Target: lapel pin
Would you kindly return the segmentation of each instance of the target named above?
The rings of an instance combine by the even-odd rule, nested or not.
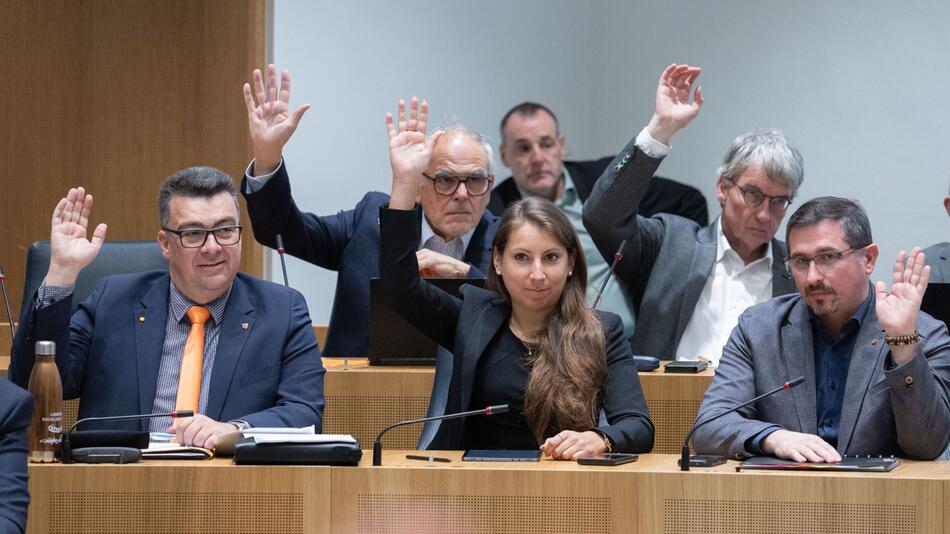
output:
[[[143,316],[139,316],[138,318],[139,322],[143,322],[145,321],[145,317]]]
[[[247,330],[249,327],[249,323],[245,322],[244,321],[241,325],[241,326],[243,330]]]
[[[877,345],[879,342],[880,341],[876,338],[873,338],[871,342],[872,345]]]

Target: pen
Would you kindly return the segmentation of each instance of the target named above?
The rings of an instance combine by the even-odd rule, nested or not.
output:
[[[447,463],[451,462],[451,459],[442,457],[428,456],[419,455],[407,454],[405,459],[414,460],[427,461],[431,460],[437,462],[443,462]]]

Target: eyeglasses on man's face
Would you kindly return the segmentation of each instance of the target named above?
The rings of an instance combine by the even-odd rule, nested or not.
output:
[[[784,264],[788,273],[792,275],[803,275],[807,273],[813,261],[820,274],[828,274],[843,258],[847,254],[851,252],[862,250],[869,245],[858,246],[839,251],[830,251],[821,253],[813,256],[797,255],[789,257],[784,260]]]
[[[769,202],[769,208],[772,213],[780,215],[785,213],[792,200],[789,196],[774,196],[766,195],[758,189],[754,187],[745,187],[738,184],[733,178],[723,177],[730,182],[739,190],[746,205],[752,208],[760,206],[767,198]]]
[[[225,246],[237,244],[240,240],[243,227],[240,225],[226,225],[210,229],[196,228],[187,228],[175,230],[165,227],[161,227],[165,231],[176,235],[179,237],[181,244],[184,248],[200,248],[204,246],[207,240],[209,234],[213,235],[216,242],[221,246]]]
[[[449,196],[454,195],[460,184],[465,184],[468,195],[477,196],[481,196],[487,193],[491,185],[491,181],[490,177],[484,176],[468,176],[460,175],[438,174],[434,177],[422,172],[424,177],[432,181],[437,194],[444,196]]]

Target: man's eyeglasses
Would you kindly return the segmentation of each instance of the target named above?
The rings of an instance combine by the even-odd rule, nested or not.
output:
[[[210,229],[194,228],[189,228],[178,230],[173,230],[166,227],[161,227],[165,231],[176,235],[179,237],[181,244],[184,248],[199,248],[203,247],[207,240],[209,234],[212,234],[219,245],[224,246],[237,244],[240,240],[243,226],[239,225],[228,225]]]
[[[797,274],[801,275],[807,273],[812,262],[814,262],[817,270],[823,274],[831,271],[847,253],[862,250],[869,245],[864,245],[857,247],[853,247],[840,251],[832,251],[826,252],[809,257],[802,255],[792,256],[784,260],[784,264],[788,273],[793,275]]]
[[[484,176],[471,176],[439,175],[432,177],[426,173],[422,173],[424,177],[432,181],[437,194],[445,196],[449,196],[454,195],[460,184],[464,183],[468,194],[474,196],[481,196],[487,193],[491,184],[491,178]]]
[[[738,188],[746,205],[750,207],[755,208],[762,204],[764,200],[769,199],[769,210],[775,214],[783,214],[791,203],[791,198],[784,196],[772,196],[764,194],[756,188],[750,188],[744,187],[736,183],[732,178],[723,177]]]

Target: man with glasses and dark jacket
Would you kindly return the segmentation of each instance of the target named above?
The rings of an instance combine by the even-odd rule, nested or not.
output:
[[[801,154],[776,130],[755,131],[739,136],[728,149],[718,173],[716,192],[723,214],[706,227],[677,215],[657,214],[646,218],[637,211],[657,168],[670,149],[670,138],[697,116],[703,101],[701,88],[692,89],[700,68],[674,64],[665,69],[658,84],[655,113],[647,126],[621,151],[597,182],[583,210],[584,223],[602,255],[611,260],[621,241],[626,240],[623,259],[617,264],[616,275],[634,303],[637,325],[632,343],[633,353],[666,359],[695,360],[701,357],[716,365],[723,346],[742,311],[754,304],[795,290],[781,262],[787,252],[783,243],[773,238],[804,176]]]
[[[94,292],[71,313],[74,286],[80,272],[97,257],[108,227],[101,223],[87,237],[93,198],[81,187],[71,189],[53,210],[50,243],[50,265],[42,284],[23,312],[14,344],[9,371],[11,381],[26,388],[34,362],[34,343],[39,340],[56,341],[56,357],[65,399],[80,398],[78,418],[194,411],[194,417],[105,423],[103,428],[175,433],[179,444],[214,448],[221,436],[248,427],[315,427],[318,433],[322,426],[324,373],[306,302],[298,291],[239,272],[242,230],[236,189],[230,176],[212,167],[189,167],[167,177],[160,188],[158,202],[161,227],[156,238],[170,269],[108,276],[99,281]],[[83,428],[96,428],[96,421]]]
[[[292,198],[287,165],[282,156],[282,148],[290,138],[309,105],[304,105],[289,113],[290,79],[288,71],[282,71],[279,88],[275,65],[268,65],[266,83],[260,70],[253,71],[253,86],[245,83],[244,92],[254,153],[242,186],[256,240],[267,246],[277,248],[276,235],[281,235],[287,253],[326,269],[338,271],[336,291],[323,355],[328,356],[350,356],[365,357],[368,353],[369,293],[370,279],[379,276],[379,208],[389,202],[388,194],[369,191],[353,209],[326,216],[301,212]],[[486,210],[494,177],[491,146],[478,134],[460,126],[432,136],[431,157],[427,171],[420,182],[418,214],[420,237],[417,259],[422,276],[484,278],[491,259],[491,245],[499,219]],[[426,140],[428,104],[413,97],[408,114],[403,101],[399,102],[397,119],[400,132],[411,131],[419,138]],[[390,142],[390,153],[416,150],[417,145],[401,146]],[[395,127],[392,116],[387,116],[389,128]]]

